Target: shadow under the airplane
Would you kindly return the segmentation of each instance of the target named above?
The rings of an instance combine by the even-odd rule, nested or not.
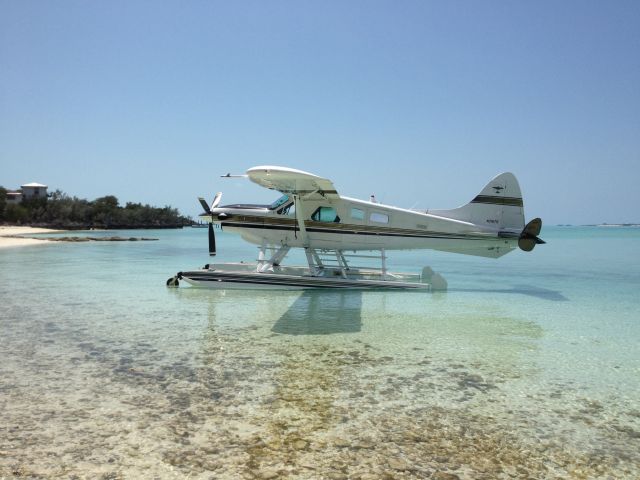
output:
[[[361,330],[362,323],[361,318],[362,292],[357,290],[349,291],[328,291],[306,290],[277,321],[272,328],[272,332],[293,335],[323,335],[337,333],[355,333]]]
[[[514,294],[518,294],[530,296],[541,299],[560,302],[569,301],[568,298],[558,291],[544,288],[527,285],[516,285],[511,288],[500,289],[460,288],[451,288],[447,291],[454,292],[493,293]]]

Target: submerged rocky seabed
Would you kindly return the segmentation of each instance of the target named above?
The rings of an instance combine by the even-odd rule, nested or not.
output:
[[[36,321],[4,323],[0,369],[0,478],[327,478],[331,479],[426,478],[444,479],[543,478],[637,478],[640,474],[640,412],[633,398],[610,397],[592,398],[578,384],[542,382],[535,364],[522,361],[529,355],[535,355],[541,329],[534,323],[487,314],[483,324],[493,344],[475,344],[475,336],[453,322],[433,334],[433,344],[425,340],[424,332],[412,332],[412,322],[425,322],[423,314],[404,312],[403,317],[388,318],[397,305],[385,306],[385,297],[340,296],[267,298],[242,311],[237,296],[179,290],[174,295],[208,306],[201,323],[161,317],[139,325],[123,310],[99,324],[76,318],[57,320],[55,312]],[[370,332],[388,322],[386,335]],[[400,324],[407,332],[398,336]],[[456,357],[442,352],[461,352]]]

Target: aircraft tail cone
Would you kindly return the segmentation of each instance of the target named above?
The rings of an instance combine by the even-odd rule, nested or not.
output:
[[[535,218],[528,223],[523,230],[518,240],[518,245],[520,249],[527,252],[532,251],[537,244],[545,244],[546,242],[538,237],[540,233],[542,226],[542,220],[539,218]]]

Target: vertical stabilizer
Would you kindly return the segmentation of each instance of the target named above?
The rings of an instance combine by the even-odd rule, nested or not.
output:
[[[445,217],[503,230],[509,230],[521,232],[524,227],[523,201],[521,191],[516,177],[511,173],[507,172],[497,176],[488,183],[477,196],[467,204],[458,208],[449,210],[429,210],[429,214]]]

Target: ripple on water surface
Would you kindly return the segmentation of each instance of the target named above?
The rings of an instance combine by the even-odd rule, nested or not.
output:
[[[452,317],[438,297],[381,293],[281,293],[269,295],[182,290],[170,293],[169,309],[144,320],[125,315],[108,322],[73,314],[63,319],[54,311],[17,322],[4,324],[2,379],[3,433],[0,440],[0,473],[17,477],[58,476],[151,477],[236,478],[428,478],[507,478],[511,477],[628,478],[638,472],[639,414],[629,399],[592,399],[572,383],[539,382],[541,372],[537,362],[543,330],[533,321],[512,317],[490,303],[478,306],[472,317],[465,308]],[[83,310],[79,305],[57,307],[68,313]],[[181,314],[174,306],[191,305]]]
[[[441,294],[382,292],[214,292],[188,288],[164,289],[167,275],[201,261],[201,232],[153,232],[161,240],[147,245],[60,245],[0,253],[0,412],[0,477],[51,478],[426,478],[449,479],[540,478],[640,478],[640,412],[637,301],[638,276],[633,261],[637,238],[594,239],[602,249],[553,232],[544,237],[552,241],[534,257],[513,255],[498,265],[468,259],[447,261],[435,270],[447,272],[451,290]],[[406,256],[406,266],[421,264],[422,258]],[[609,260],[612,251],[625,261]],[[599,252],[588,262],[582,261],[591,252]],[[221,233],[220,246],[231,240]]]

